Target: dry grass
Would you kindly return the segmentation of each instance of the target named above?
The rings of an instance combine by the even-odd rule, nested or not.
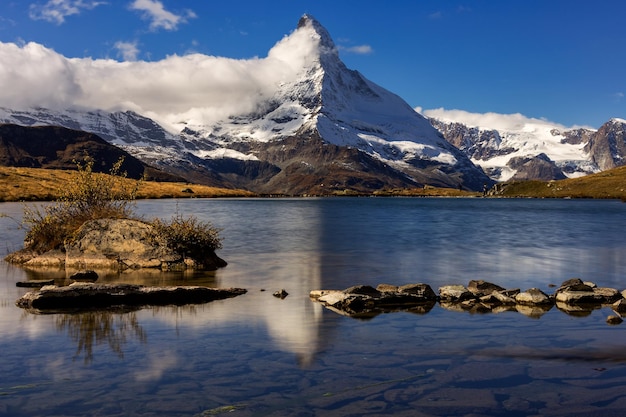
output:
[[[502,190],[496,196],[509,197],[555,198],[580,198],[621,199],[626,201],[626,166],[579,178],[547,182],[539,181],[521,181],[501,184]],[[69,171],[28,168],[0,167],[0,201],[34,201],[57,200],[61,195],[60,189],[73,179],[77,172]],[[255,194],[246,191],[226,189],[193,184],[157,182],[143,182],[138,189],[137,199],[178,198],[251,197]],[[392,189],[375,192],[376,196],[421,196],[470,197],[481,196],[482,193],[470,192],[449,188],[424,187],[412,189]]]
[[[503,191],[497,195],[508,197],[562,198],[583,198],[606,199],[620,199],[626,202],[626,166],[609,170],[599,173],[577,178],[546,182],[538,181],[529,181],[505,183],[503,186]]]
[[[462,191],[455,188],[443,188],[428,186],[420,188],[402,189],[389,189],[375,192],[374,195],[379,196],[426,197],[472,197],[482,195],[481,193],[465,191]]]
[[[56,200],[62,196],[61,191],[65,184],[74,182],[78,172],[74,171],[55,170],[31,168],[0,167],[0,201],[49,201]],[[141,199],[176,198],[183,198],[246,197],[254,196],[254,194],[243,190],[226,189],[193,184],[143,181],[139,186],[136,198]],[[131,179],[124,179],[124,181],[135,182]]]

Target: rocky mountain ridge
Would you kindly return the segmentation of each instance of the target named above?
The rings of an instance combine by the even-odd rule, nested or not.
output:
[[[470,126],[457,122],[430,118],[431,122],[443,135],[448,141],[460,149],[476,164],[482,167],[491,178],[497,181],[534,179],[541,180],[555,180],[582,176],[624,165],[626,156],[626,120],[614,118],[608,121],[598,130],[576,128],[567,130],[544,123],[532,125],[528,123],[515,130],[493,129],[486,127]]]

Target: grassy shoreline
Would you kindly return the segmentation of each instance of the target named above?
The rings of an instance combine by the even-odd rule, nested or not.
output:
[[[489,197],[510,198],[578,198],[601,199],[619,199],[626,202],[626,166],[587,176],[556,181],[515,181],[500,184],[489,192]],[[72,181],[77,172],[73,171],[15,167],[0,167],[0,202],[37,201],[53,201],[59,198],[64,185]],[[189,198],[264,197],[244,190],[219,188],[196,184],[145,181],[140,184],[136,199]],[[425,186],[411,189],[390,189],[373,192],[370,196],[391,197],[397,196],[406,197],[481,197],[483,193],[463,191],[456,189]],[[362,195],[347,191],[334,193],[328,196],[341,196]],[[130,179],[124,181],[136,181]]]
[[[57,170],[34,168],[10,167],[0,167],[0,202],[35,201],[55,201],[61,196],[64,185],[73,181],[78,174],[78,171]],[[247,191],[212,187],[203,185],[175,182],[165,182],[143,181],[138,188],[136,199],[189,198],[251,197],[256,195]],[[125,179],[123,181],[134,182],[137,180]],[[95,174],[99,176],[108,174]]]

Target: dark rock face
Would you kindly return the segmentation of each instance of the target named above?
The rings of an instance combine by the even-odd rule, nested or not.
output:
[[[234,288],[220,289],[196,286],[156,287],[149,287],[127,284],[112,284],[74,283],[66,287],[46,286],[37,291],[27,293],[16,301],[16,305],[22,308],[50,312],[97,309],[105,309],[112,306],[180,305],[204,303],[215,300],[238,296],[246,293],[246,289]]]
[[[88,155],[96,162],[93,167],[94,172],[110,172],[113,164],[123,157],[124,161],[120,171],[126,172],[129,178],[140,179],[145,175],[147,179],[178,181],[183,179],[160,171],[143,163],[125,151],[110,144],[95,134],[56,126],[25,127],[12,124],[0,124],[0,166],[76,170],[76,161],[82,162]]]
[[[442,133],[446,140],[462,151],[469,157],[476,160],[487,160],[494,157],[507,154],[515,150],[513,149],[500,149],[500,145],[502,141],[500,134],[497,130],[481,130],[475,127],[469,127],[461,123],[445,123],[435,119],[430,119],[431,124]]]
[[[624,165],[626,162],[626,123],[617,119],[613,119],[605,124],[594,134],[585,147],[585,150],[590,153],[592,161],[597,164],[602,171]]]
[[[506,165],[518,171],[516,173],[512,178],[512,180],[542,180],[544,181],[565,179],[566,177],[561,169],[557,167],[555,163],[546,154],[542,153],[533,157],[519,157],[511,158]]]

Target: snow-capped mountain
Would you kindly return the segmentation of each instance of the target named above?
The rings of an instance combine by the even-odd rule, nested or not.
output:
[[[303,169],[320,177],[320,181],[325,182],[320,169],[336,171],[337,160],[324,160],[315,149],[321,147],[356,150],[373,165],[381,164],[394,177],[393,186],[412,186],[430,183],[455,187],[462,183],[468,188],[479,189],[487,179],[462,153],[445,141],[423,116],[417,113],[402,99],[368,80],[356,71],[348,70],[339,57],[337,49],[327,31],[313,18],[305,15],[301,19],[295,32],[271,49],[270,55],[293,55],[289,49],[297,46],[289,41],[291,37],[307,37],[310,45],[308,64],[301,68],[295,79],[285,80],[277,88],[272,97],[260,104],[255,112],[248,114],[235,114],[208,126],[186,122],[182,131],[186,139],[198,143],[198,147],[207,150],[197,152],[197,156],[214,158],[229,157],[250,161],[264,160],[281,167],[281,172],[271,179],[276,186],[287,181],[284,177],[289,172],[292,177]],[[344,154],[345,161],[340,164],[346,176],[350,170],[361,173],[364,161],[356,161]],[[286,140],[291,148],[289,156],[276,143]],[[348,188],[351,184],[339,182],[335,187]],[[306,139],[296,144],[295,138]],[[360,181],[356,177],[346,181]],[[370,165],[369,170],[379,170]]]
[[[621,119],[612,119],[597,130],[583,128],[565,129],[542,120],[524,119],[513,128],[491,128],[487,126],[470,126],[456,121],[431,118],[431,123],[443,134],[446,139],[464,152],[493,179],[497,181],[534,179],[547,180],[581,176],[623,165],[626,160],[626,122]]]
[[[339,190],[370,191],[386,187],[411,187],[429,184],[478,190],[491,181],[465,154],[452,145],[424,118],[399,97],[368,80],[356,71],[349,70],[340,59],[336,47],[327,31],[313,17],[305,15],[300,19],[297,29],[274,46],[267,55],[275,60],[285,56],[285,65],[297,65],[288,59],[299,53],[299,67],[285,74],[293,74],[277,83],[272,94],[263,93],[252,112],[240,113],[235,112],[215,120],[210,117],[188,118],[168,124],[180,131],[168,131],[152,120],[130,111],[109,113],[98,109],[82,110],[72,109],[62,110],[31,109],[24,111],[0,108],[0,121],[28,125],[54,124],[95,133],[147,162],[197,182],[246,188],[257,192],[297,194],[333,192]],[[258,93],[250,90],[251,97]]]

